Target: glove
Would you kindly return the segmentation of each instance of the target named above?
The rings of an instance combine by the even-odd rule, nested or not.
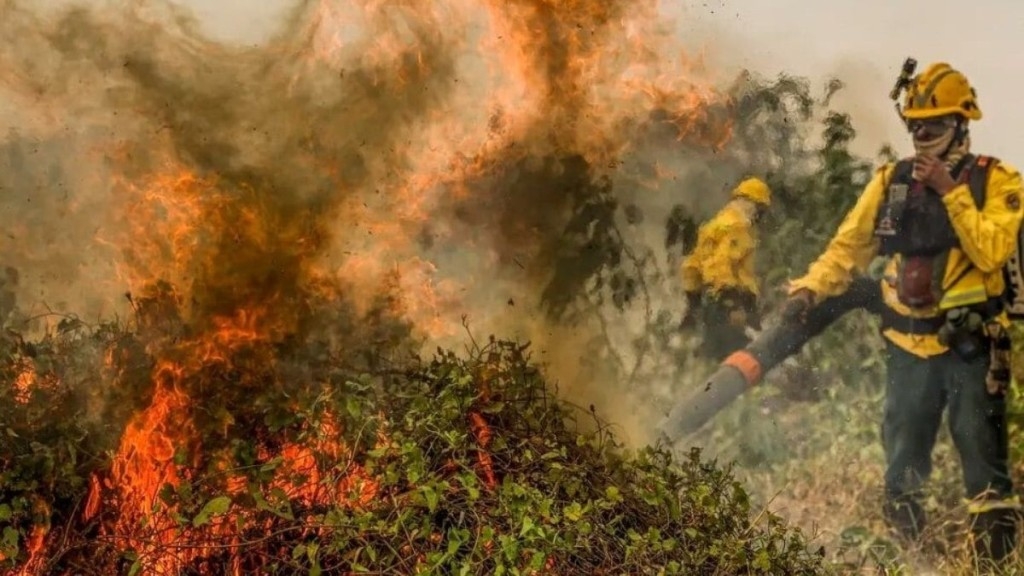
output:
[[[802,288],[793,293],[783,304],[781,316],[784,322],[789,323],[797,322],[801,323],[805,322],[807,312],[814,303],[815,295],[810,289]]]
[[[748,317],[747,312],[741,308],[735,308],[729,312],[728,320],[730,325],[739,328],[746,328]]]
[[[731,319],[736,326],[745,327],[750,327],[756,330],[762,330],[761,321],[758,303],[758,297],[750,292],[742,292],[737,295],[738,303],[738,308],[742,313],[742,317],[738,314]],[[737,323],[742,321],[742,326]]]

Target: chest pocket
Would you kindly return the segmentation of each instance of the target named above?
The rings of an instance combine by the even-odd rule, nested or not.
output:
[[[897,294],[900,302],[911,308],[924,308],[936,305],[942,297],[941,289],[946,259],[920,255],[918,256],[905,256],[900,260],[897,272]]]

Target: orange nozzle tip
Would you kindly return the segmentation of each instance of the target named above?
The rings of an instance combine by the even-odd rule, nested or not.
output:
[[[743,376],[749,386],[753,386],[760,382],[762,375],[762,367],[757,358],[745,350],[740,350],[729,355],[722,363],[723,366],[730,366],[738,370]]]

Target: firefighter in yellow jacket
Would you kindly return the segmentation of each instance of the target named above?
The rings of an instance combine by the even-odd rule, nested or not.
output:
[[[807,309],[806,305],[844,292],[856,273],[874,274],[882,285],[881,328],[887,347],[887,378],[882,433],[886,461],[884,513],[890,525],[908,538],[918,538],[925,521],[918,495],[931,470],[931,456],[944,409],[948,409],[950,431],[961,462],[979,552],[1001,559],[1013,548],[1016,517],[1008,460],[1006,417],[1006,386],[1009,381],[1007,319],[1003,305],[1004,265],[1015,252],[1022,219],[1022,178],[1016,169],[1003,161],[971,153],[968,124],[983,117],[974,91],[963,74],[944,63],[936,63],[910,79],[901,112],[913,141],[915,156],[878,169],[824,251],[803,277],[789,283],[788,311]]]
[[[682,266],[682,281],[687,300],[687,308],[683,323],[685,328],[695,324],[699,313],[703,326],[703,354],[717,361],[749,344],[746,328],[760,329],[760,323],[758,307],[760,291],[754,267],[757,242],[756,225],[771,204],[771,190],[761,179],[749,178],[739,183],[732,192],[730,201],[715,216],[700,227],[694,250],[686,257]]]

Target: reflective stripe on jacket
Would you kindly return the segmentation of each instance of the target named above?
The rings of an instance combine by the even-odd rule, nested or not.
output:
[[[960,243],[959,247],[951,249],[943,276],[943,291],[972,292],[972,285],[982,287],[989,297],[999,297],[1005,289],[1003,267],[1016,249],[1018,233],[1022,218],[1022,184],[1020,172],[1000,160],[990,171],[984,205],[979,211],[966,183],[958,185],[942,199]],[[845,292],[855,274],[864,274],[878,253],[879,239],[874,235],[876,220],[894,164],[890,163],[878,169],[852,209],[848,213],[823,253],[810,266],[806,275],[790,282],[790,294],[802,288],[811,290],[818,300]],[[898,253],[886,265],[881,283],[884,304],[898,315],[916,318],[935,318],[944,311],[937,306],[913,311],[900,302],[893,282],[900,260]],[[939,343],[935,334],[909,334],[889,328],[882,333],[897,346],[919,356],[926,357],[945,352],[947,348]]]

